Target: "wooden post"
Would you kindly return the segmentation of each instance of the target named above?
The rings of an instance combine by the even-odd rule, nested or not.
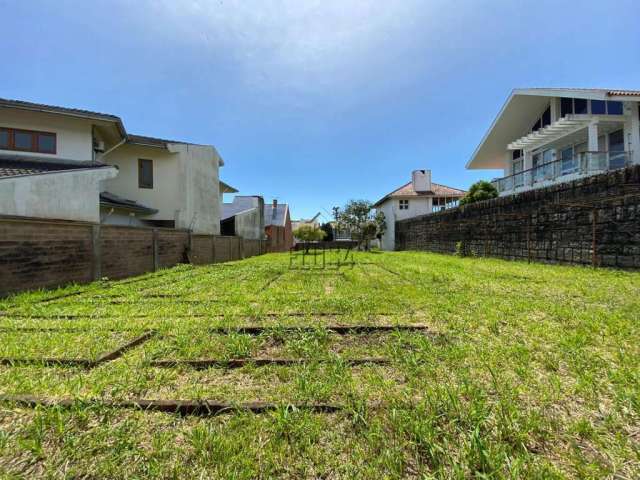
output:
[[[152,244],[153,266],[153,272],[157,271],[159,268],[159,261],[158,234],[158,230],[154,228],[152,231]]]

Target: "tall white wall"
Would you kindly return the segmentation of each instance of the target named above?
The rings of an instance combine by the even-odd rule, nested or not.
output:
[[[391,251],[395,249],[395,221],[401,220],[427,214],[432,213],[432,201],[431,197],[406,197],[409,201],[409,209],[399,210],[399,198],[392,198],[385,201],[379,208],[384,214],[386,222],[386,230],[382,237],[381,246],[383,250]]]
[[[11,177],[0,179],[0,214],[44,218],[84,221],[98,223],[100,219],[99,204],[100,182],[116,176],[118,172],[116,168],[103,168],[78,171],[70,171]]]
[[[84,162],[92,162],[93,154],[92,124],[91,120],[44,113],[13,109],[0,107],[0,127],[42,131],[56,134],[57,150],[56,154],[49,154],[0,150],[0,152],[13,154],[28,157],[49,157],[53,160],[58,159],[66,159]]]
[[[214,147],[186,144],[171,144],[168,149],[178,155],[178,167],[177,180],[180,188],[178,197],[179,213],[176,219],[176,228],[187,228],[199,233],[220,234],[220,226],[221,206],[219,202],[219,168],[220,158]]]
[[[117,166],[119,170],[119,176],[103,183],[103,191],[107,191],[124,198],[136,201],[148,207],[159,210],[156,214],[144,218],[150,219],[175,221],[177,212],[180,192],[182,188],[178,180],[178,170],[179,160],[177,155],[160,148],[156,148],[125,144],[117,148],[106,156],[103,161],[109,164]],[[149,159],[153,161],[153,189],[139,188],[138,177],[138,159]]]

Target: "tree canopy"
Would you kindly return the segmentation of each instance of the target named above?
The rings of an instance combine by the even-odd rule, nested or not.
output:
[[[460,205],[465,205],[498,197],[498,192],[495,186],[491,183],[484,180],[482,180],[477,182],[472,185],[467,193],[460,201]]]
[[[366,200],[350,200],[342,209],[334,207],[334,216],[340,230],[349,230],[358,241],[360,247],[364,245],[365,249],[369,249],[369,241],[383,234],[386,229],[386,225],[384,213],[380,211],[375,212],[372,203]]]

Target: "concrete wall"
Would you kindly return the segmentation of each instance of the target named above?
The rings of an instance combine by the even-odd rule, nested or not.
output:
[[[256,240],[244,240],[238,237],[227,237],[192,234],[183,230],[144,228],[76,222],[0,217],[0,295],[31,289],[60,286],[69,283],[83,283],[104,277],[115,279],[128,277],[190,261],[195,264],[203,264],[237,260],[264,253],[266,249],[265,241]]]
[[[214,147],[183,144],[171,144],[168,149],[178,155],[178,169],[177,182],[179,190],[179,213],[175,223],[176,228],[187,228],[197,233],[220,234],[220,224],[221,206],[219,202],[219,165],[221,160]]]
[[[398,250],[424,250],[445,253],[455,253],[457,243],[465,252],[477,255],[553,263],[582,264],[623,268],[640,268],[640,165],[549,187],[456,208],[396,223],[396,244]]]
[[[0,179],[0,214],[9,215],[94,222],[100,222],[99,201],[99,189],[101,181],[117,176],[117,168],[102,168],[76,171],[54,172],[37,175],[31,175],[11,177]]]
[[[160,148],[156,148],[125,144],[117,148],[105,157],[103,161],[118,167],[119,172],[118,176],[103,183],[102,190],[110,192],[123,198],[133,200],[141,204],[158,210],[157,214],[144,217],[150,219],[175,221],[178,204],[180,186],[177,181],[178,165],[178,156]],[[153,189],[139,188],[138,184],[138,159],[148,159],[153,161]]]
[[[242,212],[235,215],[235,233],[236,235],[245,239],[260,240],[265,237],[264,228],[264,209],[262,206],[255,208]]]
[[[387,228],[381,239],[381,249],[391,251],[395,250],[395,223],[402,220],[428,214],[432,212],[432,199],[429,197],[406,197],[409,201],[409,208],[406,210],[399,210],[399,198],[394,198],[386,200],[378,209],[384,213]]]
[[[170,144],[168,149],[125,144],[115,150],[104,158],[105,162],[118,166],[120,174],[114,179],[104,182],[103,189],[119,196],[129,199],[158,210],[156,214],[144,217],[144,219],[173,221],[176,228],[193,230],[198,233],[219,234],[220,211],[219,174],[219,156],[214,147],[185,144]],[[153,188],[138,188],[138,159],[148,159],[153,161]]]
[[[86,162],[92,161],[93,157],[92,121],[88,119],[83,119],[51,114],[0,107],[0,126],[3,127],[42,131],[56,134],[57,150],[56,154],[48,154],[2,150],[0,152],[23,156],[27,158],[36,156],[54,159],[65,159]]]

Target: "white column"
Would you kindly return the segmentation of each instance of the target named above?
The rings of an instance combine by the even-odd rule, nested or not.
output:
[[[626,146],[625,148],[630,148],[632,152],[631,161],[635,164],[640,164],[640,131],[639,102],[630,102],[629,106],[630,114],[630,146]],[[625,143],[627,140],[625,137]]]
[[[588,129],[588,149],[590,152],[594,152],[598,151],[598,121],[594,120],[589,124]]]
[[[551,122],[553,123],[554,122],[560,119],[560,98],[556,97],[552,97],[550,101]]]

